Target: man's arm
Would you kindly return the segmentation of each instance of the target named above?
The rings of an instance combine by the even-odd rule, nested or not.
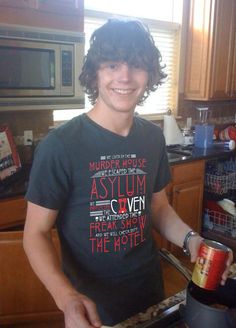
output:
[[[159,192],[153,194],[151,206],[153,224],[156,230],[169,241],[182,248],[185,237],[188,232],[192,230],[190,226],[189,226],[181,219],[170,205],[164,189]],[[195,259],[197,255],[196,251],[197,251],[199,246],[202,239],[197,236],[190,239],[194,239],[197,243],[195,248],[194,246],[191,250],[191,258]]]
[[[24,231],[23,246],[33,269],[39,278],[51,294],[60,310],[64,311],[66,327],[75,328],[84,327],[88,328],[97,327],[101,325],[99,317],[97,313],[95,304],[88,298],[84,295],[77,292],[73,287],[61,269],[60,261],[58,257],[53,243],[51,237],[51,230],[56,220],[58,211],[45,208],[35,204],[28,202],[26,221]]]
[[[166,193],[164,188],[160,192],[154,193],[152,199],[151,208],[153,224],[154,228],[163,236],[168,240],[173,243],[180,247],[183,247],[184,239],[188,232],[192,230],[177,214],[174,210],[170,205],[167,198]],[[189,243],[189,248],[191,256],[191,263],[196,261],[200,244],[203,238],[198,235],[190,238]],[[228,276],[229,267],[233,260],[233,256],[230,251],[226,269],[222,276],[222,284],[224,284]]]

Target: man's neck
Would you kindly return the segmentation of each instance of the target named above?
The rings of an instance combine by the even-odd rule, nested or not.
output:
[[[116,134],[126,137],[129,133],[133,123],[133,113],[127,112],[122,112],[102,111],[98,108],[95,105],[87,114],[90,119],[91,119],[99,125],[108,130]]]

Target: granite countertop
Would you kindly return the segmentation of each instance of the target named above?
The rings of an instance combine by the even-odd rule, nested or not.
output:
[[[230,156],[235,156],[236,154],[236,150],[230,150],[226,148],[212,145],[214,146],[207,148],[199,148],[192,146],[194,145],[185,146],[175,145],[173,146],[168,146],[167,148],[167,152],[170,165],[179,164],[179,163],[195,161],[196,160],[205,160],[217,158],[222,158]]]
[[[112,327],[113,328],[128,328],[141,327],[145,324],[151,324],[161,319],[168,310],[175,307],[175,310],[179,310],[178,309],[179,304],[184,303],[186,298],[186,290],[183,290],[159,303],[150,307],[144,312],[139,313],[128,319]]]

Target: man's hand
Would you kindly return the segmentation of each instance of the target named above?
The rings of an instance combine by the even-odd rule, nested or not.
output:
[[[222,275],[221,285],[225,285],[227,279],[229,274],[230,267],[233,261],[233,253],[231,249],[229,252],[229,254],[226,264],[226,268]]]
[[[191,263],[196,262],[196,261],[198,254],[199,249],[201,242],[204,239],[200,236],[193,236],[189,241],[189,248],[191,255]],[[226,266],[225,270],[222,275],[221,285],[225,285],[225,283],[227,279],[229,274],[229,270],[231,265],[233,261],[233,254],[231,250],[229,252],[228,260],[227,258]]]
[[[203,239],[200,235],[195,235],[197,236],[193,236],[189,239],[189,243],[188,245],[191,256],[191,261],[192,263],[196,262],[197,259],[200,246],[201,243]]]
[[[101,327],[101,321],[97,312],[96,306],[94,302],[86,296],[82,294],[76,292],[69,297],[63,310],[64,314],[65,322],[65,328],[94,328]]]

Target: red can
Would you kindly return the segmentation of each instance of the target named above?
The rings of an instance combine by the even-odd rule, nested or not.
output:
[[[200,246],[197,261],[196,261],[192,277],[192,281],[197,285],[202,288],[209,290],[214,290],[220,285],[221,277],[226,267],[226,264],[230,250],[227,246],[215,241],[204,239]]]

